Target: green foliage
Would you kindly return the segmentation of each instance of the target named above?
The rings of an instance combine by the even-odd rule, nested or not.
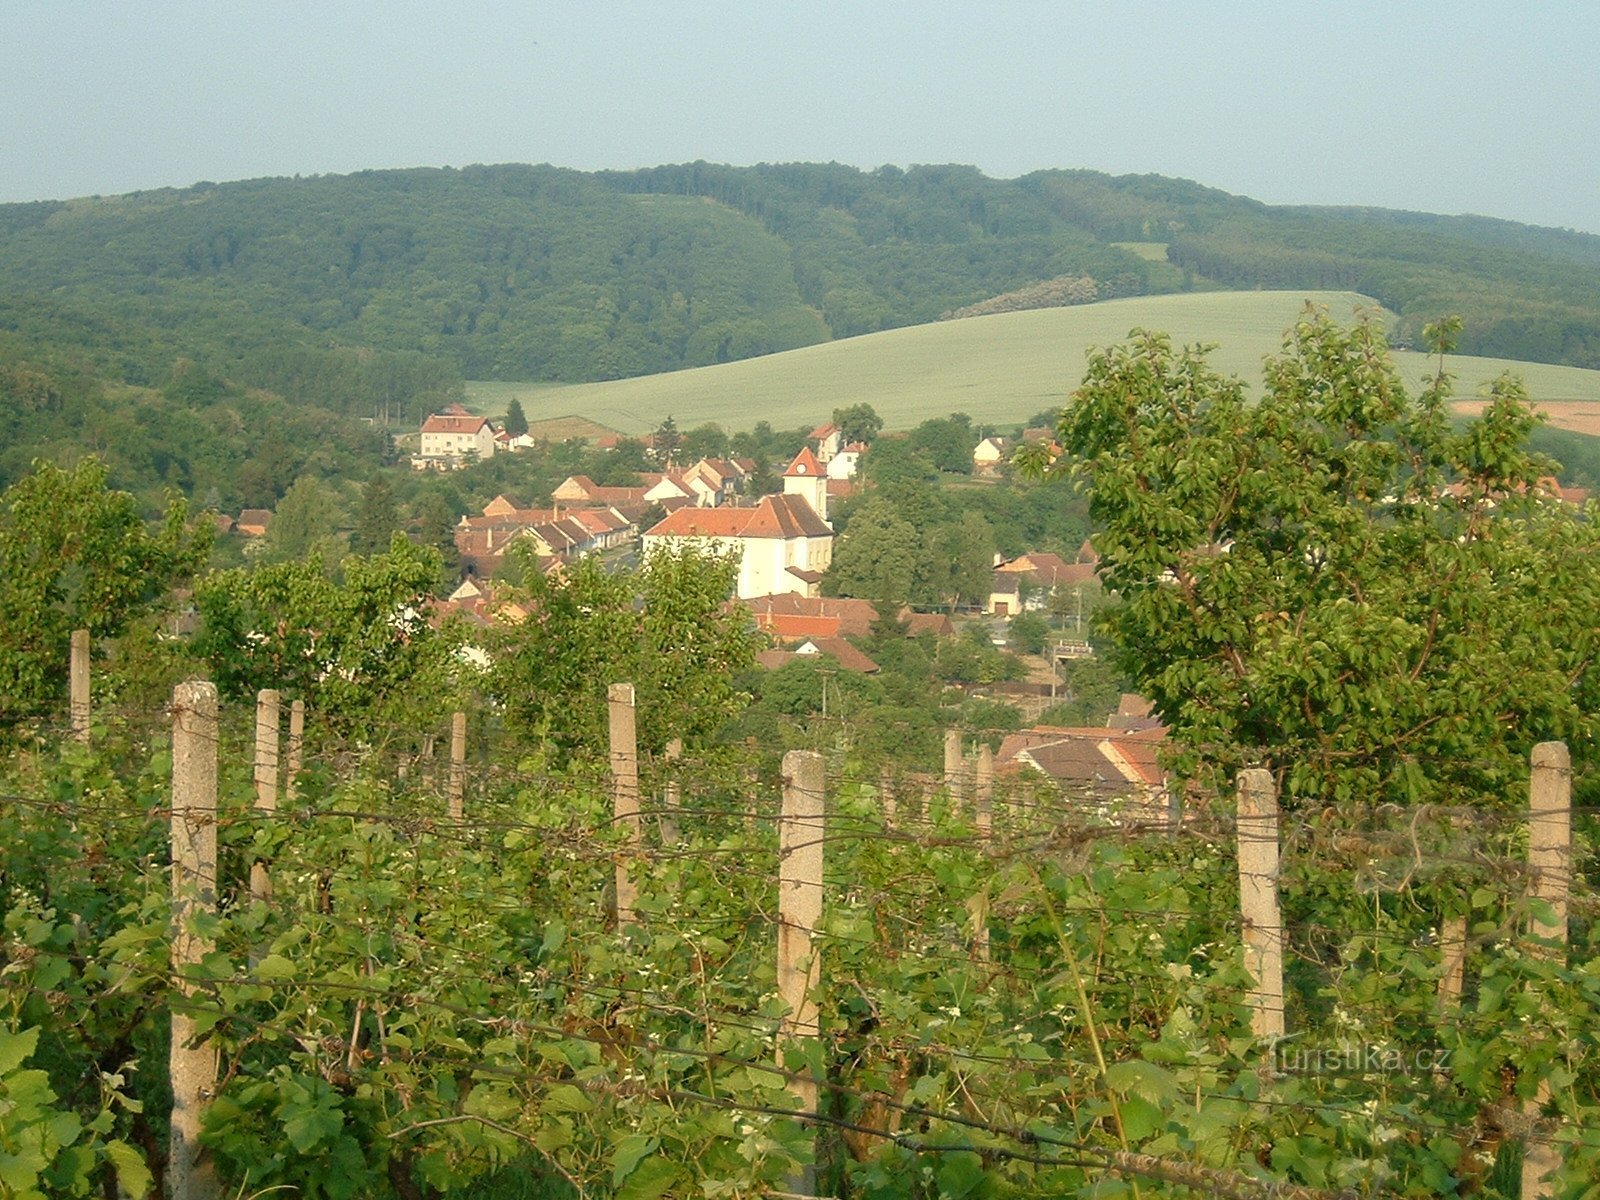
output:
[[[511,437],[516,438],[528,434],[528,421],[519,398],[513,397],[509,402],[503,423],[504,430]]]
[[[903,604],[911,597],[919,566],[920,552],[919,535],[914,526],[899,516],[892,502],[876,494],[851,515],[846,532],[839,538],[828,573],[830,588],[839,594],[883,602],[896,606]]]
[[[706,742],[746,699],[733,685],[733,675],[749,666],[760,640],[742,609],[727,607],[737,573],[737,559],[686,549],[653,551],[636,570],[610,572],[588,557],[547,576],[536,568],[524,570],[524,600],[532,612],[527,620],[496,628],[490,686],[511,727],[531,738],[547,739],[568,756],[603,756],[607,745],[607,688],[614,683],[633,683],[639,712],[638,738],[641,749],[659,753],[675,737],[692,746]]]
[[[463,638],[455,626],[432,627],[426,616],[440,567],[437,554],[395,535],[386,554],[345,557],[336,580],[320,559],[310,558],[212,574],[199,583],[194,594],[202,623],[193,643],[223,695],[248,702],[260,688],[274,688],[306,701],[308,709],[336,729],[378,739],[429,724],[458,704],[471,679],[456,654]]]
[[[862,402],[833,410],[832,420],[840,429],[845,443],[871,443],[883,429],[883,420],[869,403]]]
[[[1239,384],[1211,373],[1199,351],[1177,353],[1157,334],[1100,353],[1062,416],[1060,434],[1088,481],[1103,579],[1122,601],[1101,615],[1118,667],[1154,705],[1186,752],[1186,771],[1266,761],[1280,769],[1291,803],[1418,802],[1451,795],[1508,803],[1533,742],[1566,738],[1583,747],[1595,733],[1592,671],[1600,606],[1600,558],[1593,523],[1536,491],[1549,465],[1526,449],[1535,421],[1516,382],[1503,380],[1482,416],[1453,434],[1442,410],[1447,379],[1414,401],[1393,377],[1380,332],[1368,324],[1342,330],[1312,311],[1286,336],[1283,356],[1268,364],[1266,395],[1247,403]]]
[[[278,563],[300,560],[314,555],[320,557],[328,555],[332,550],[331,542],[338,520],[335,498],[328,487],[313,476],[306,475],[295,481],[279,503],[265,537],[264,555],[265,561]]]
[[[369,478],[363,489],[360,503],[356,516],[356,524],[350,540],[350,548],[355,554],[370,555],[381,553],[389,547],[394,533],[399,528],[399,518],[393,489],[385,475],[378,473]],[[280,509],[278,520],[283,517]]]
[[[7,727],[55,708],[66,691],[69,640],[74,629],[88,629],[93,639],[115,639],[136,618],[163,603],[171,588],[190,577],[203,563],[210,542],[209,529],[189,523],[186,505],[174,499],[158,529],[147,528],[131,495],[107,489],[105,464],[87,457],[69,471],[45,462],[0,495],[0,726]]]
[[[1030,654],[1041,654],[1052,637],[1052,631],[1048,621],[1036,612],[1021,612],[1010,620],[1007,632],[1007,640],[1013,649]]]

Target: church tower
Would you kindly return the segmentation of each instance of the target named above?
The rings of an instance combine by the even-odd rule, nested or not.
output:
[[[785,495],[795,495],[804,499],[821,520],[827,521],[827,477],[825,468],[809,447],[804,447],[796,456],[784,473],[783,479]]]

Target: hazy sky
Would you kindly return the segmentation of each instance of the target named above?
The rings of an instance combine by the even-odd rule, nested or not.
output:
[[[313,0],[0,0],[0,201],[56,198],[271,175],[334,173],[376,167],[522,161],[594,169],[702,159],[725,162],[835,160],[861,165],[964,162],[1003,177],[1052,166],[1178,175],[1273,203],[1355,204],[1485,214],[1600,233],[1600,4],[1582,2],[1326,3],[901,2],[730,2]]]

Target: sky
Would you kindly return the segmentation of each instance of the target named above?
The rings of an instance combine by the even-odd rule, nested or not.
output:
[[[0,0],[0,202],[55,199],[266,176],[340,173],[369,168],[536,161],[582,169],[626,168],[700,159],[719,162],[838,161],[863,166],[963,162],[1002,178],[1050,167],[1178,176],[1271,203],[1354,204],[1450,213],[1468,212],[1600,233],[1600,5],[1593,1],[1501,2],[1168,3],[995,0],[972,2],[633,0],[366,0]]]

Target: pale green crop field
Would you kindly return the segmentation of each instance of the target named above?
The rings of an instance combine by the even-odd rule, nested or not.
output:
[[[647,432],[670,414],[681,430],[712,421],[733,432],[765,419],[780,430],[825,421],[838,406],[870,402],[890,429],[909,428],[930,417],[963,411],[980,424],[1015,424],[1046,408],[1056,406],[1080,383],[1089,349],[1124,340],[1133,327],[1163,330],[1179,344],[1216,343],[1215,367],[1259,387],[1262,359],[1280,349],[1283,331],[1292,325],[1308,300],[1326,307],[1338,320],[1352,320],[1358,311],[1377,311],[1372,301],[1351,292],[1211,292],[1114,300],[1083,306],[994,315],[887,331],[733,363],[620,381],[562,386],[498,383],[468,384],[469,403],[494,416],[517,394],[530,421],[578,415],[627,433]],[[1535,399],[1600,401],[1600,371],[1456,356],[1449,361],[1460,396],[1470,397],[1507,369],[1522,376]],[[1414,389],[1434,367],[1422,353],[1396,352],[1399,374]]]

